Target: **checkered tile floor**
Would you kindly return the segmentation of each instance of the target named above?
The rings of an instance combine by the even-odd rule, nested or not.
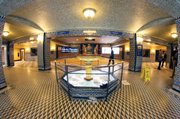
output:
[[[43,72],[37,70],[32,68],[27,68],[27,69],[19,67],[15,67],[11,68],[5,68],[5,73],[7,81],[11,89],[0,95],[0,119],[180,119],[180,100],[167,93],[150,82],[151,83],[144,83],[140,78],[140,73],[136,73],[130,72],[126,70],[124,73],[124,78],[131,84],[126,86],[124,84],[121,89],[117,89],[110,97],[109,95],[108,101],[99,101],[95,103],[92,102],[75,100],[70,101],[66,93],[61,87],[58,87],[55,78],[54,70]],[[158,72],[160,73],[165,74],[162,72]],[[155,80],[160,80],[159,78]]]

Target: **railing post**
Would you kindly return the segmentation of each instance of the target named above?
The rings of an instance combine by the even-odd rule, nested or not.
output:
[[[58,76],[57,69],[56,59],[55,62],[55,67],[56,79],[57,83],[59,78]]]
[[[64,64],[66,65],[66,57],[64,60]]]
[[[121,74],[121,80],[120,87],[122,83],[123,74],[124,66],[124,61],[122,61],[122,65]]]
[[[68,71],[68,67],[69,66],[65,65],[65,73],[67,77],[68,90],[68,95],[70,100],[71,100],[70,93],[70,87],[69,82]]]
[[[106,101],[107,101],[109,91],[109,87],[110,77],[110,66],[108,66],[108,79],[107,88]]]
[[[112,70],[112,75],[114,75],[114,65],[113,63]],[[114,60],[114,59],[113,58],[113,60]]]

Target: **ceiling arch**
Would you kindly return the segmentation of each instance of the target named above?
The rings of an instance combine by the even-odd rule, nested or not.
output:
[[[155,25],[159,21],[163,22],[162,18],[167,18],[166,20],[168,21],[168,17],[172,17],[176,18],[180,16],[180,11],[179,13],[180,5],[179,0],[103,0],[99,1],[95,0],[88,1],[80,0],[33,0],[0,0],[0,15],[6,15],[16,16],[15,20],[19,19],[24,23],[30,26],[38,28],[38,27],[46,32],[52,31],[56,31],[70,29],[86,29],[90,28],[101,29],[116,30],[128,32],[135,32],[149,27]],[[96,9],[97,13],[94,19],[90,20],[85,19],[82,13],[83,9],[88,7],[92,7]]]
[[[139,32],[140,32],[146,29],[159,25],[166,25],[175,23],[175,19],[171,17],[166,17],[164,18],[160,18],[152,21],[144,25],[140,28],[136,31]]]
[[[35,23],[31,21],[30,21],[27,19],[17,16],[10,15],[6,17],[6,21],[9,23],[13,23],[14,22],[22,24],[27,25],[36,29],[41,30],[39,31],[44,31],[42,28]]]
[[[88,28],[103,29],[107,29],[123,31],[128,32],[136,32],[140,27],[149,22],[155,19],[157,19],[163,17],[167,17],[170,15],[165,12],[151,4],[147,3],[146,0],[103,0],[99,1],[95,0],[88,1],[80,0],[69,0],[71,1],[63,0],[34,0],[33,2],[29,2],[29,3],[19,8],[12,13],[10,14],[13,15],[18,16],[29,20],[32,21],[37,24],[43,29],[47,32],[52,31],[56,31],[70,29],[84,29]],[[82,12],[84,8],[88,8],[86,7],[91,7],[95,8],[97,12],[95,18],[90,20],[88,20],[84,17]]]

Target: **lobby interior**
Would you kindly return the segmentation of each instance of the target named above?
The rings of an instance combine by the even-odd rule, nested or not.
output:
[[[0,68],[0,119],[58,119],[140,119],[180,119],[180,57],[175,69],[175,75],[172,79],[173,65],[173,53],[176,47],[178,47],[178,58],[180,55],[180,0],[103,0],[99,1],[95,0],[30,0],[2,0],[0,4]],[[167,59],[160,71],[158,65],[160,50],[167,54]],[[110,54],[111,56],[111,47],[114,52],[114,58],[115,64],[108,65]]]

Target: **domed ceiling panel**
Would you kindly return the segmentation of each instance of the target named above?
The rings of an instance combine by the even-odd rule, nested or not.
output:
[[[165,40],[171,42],[175,41],[176,40],[178,39],[176,37],[175,39],[171,37],[171,33],[177,33],[176,26],[176,24],[168,24],[166,25],[158,25],[147,29],[140,32],[141,33],[145,35],[155,37],[159,39]]]
[[[35,23],[41,27],[44,31],[56,31],[68,29],[94,28],[97,29],[105,29],[118,30],[132,32],[136,32],[140,27],[149,22],[155,19],[156,19],[169,16],[169,15],[158,8],[153,6],[153,5],[146,2],[146,0],[93,0],[89,1],[85,0],[34,0],[34,1],[18,9],[10,15],[12,15],[19,16],[27,19]],[[87,19],[84,17],[82,12],[84,8],[88,8],[90,7],[96,9],[96,16],[92,19]]]

